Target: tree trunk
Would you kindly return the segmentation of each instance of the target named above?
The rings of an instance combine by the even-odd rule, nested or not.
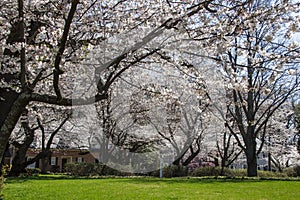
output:
[[[26,160],[26,155],[27,151],[34,139],[34,130],[30,128],[28,122],[22,122],[22,126],[24,130],[25,134],[25,138],[23,143],[19,144],[21,143],[16,142],[14,143],[17,149],[15,156],[13,159],[12,163],[12,167],[9,173],[9,176],[18,176],[26,171],[25,168],[27,167]]]
[[[179,158],[175,160],[174,160],[172,164],[176,166],[179,166],[180,165],[181,157]]]
[[[5,152],[5,148],[11,134],[15,126],[24,110],[28,104],[29,102],[29,95],[25,93],[21,93],[17,98],[12,104],[12,105],[7,114],[5,113],[4,112],[5,116],[1,116],[1,120],[3,121],[0,128],[0,157],[3,158]],[[12,101],[12,99],[5,99],[5,103],[7,101]],[[1,114],[2,112],[2,107],[1,109]]]
[[[42,174],[46,174],[47,172],[47,166],[49,158],[50,157],[44,156],[46,157],[42,157],[41,160],[41,172]]]
[[[8,175],[8,176],[12,177],[16,177],[20,175],[21,173],[25,173],[25,169],[26,167],[25,163],[27,148],[21,148],[17,150],[14,158],[13,159],[12,163],[12,167]]]
[[[246,151],[247,167],[247,176],[252,177],[256,177],[257,175],[257,163],[256,146],[256,141],[252,142],[246,146]]]
[[[5,159],[5,153],[1,160],[0,172],[0,176],[2,176],[3,175],[2,170],[4,165]],[[9,151],[9,145],[10,147],[9,141],[6,145],[5,152]]]
[[[9,92],[1,88],[0,89],[0,97],[4,99],[4,101],[0,100],[0,111],[1,109],[0,116],[0,125],[1,129],[0,138],[0,156],[1,160],[4,160],[4,154],[6,150],[7,149],[3,149],[2,151],[2,148],[6,147],[5,141],[6,140],[2,138],[2,127],[5,121],[5,120],[9,113],[14,103],[18,96],[18,94],[14,92]]]
[[[220,175],[223,176],[224,176],[224,171],[226,164],[227,156],[226,158],[224,153],[224,156],[222,160],[221,161],[221,170]]]
[[[23,160],[22,160],[21,156],[19,157],[17,157],[17,154],[13,161],[12,167],[8,175],[8,176],[13,177],[18,177],[21,173],[25,173],[26,172],[25,168],[26,169],[25,161]]]
[[[256,177],[257,175],[257,163],[256,159],[252,161],[248,160],[250,161],[247,161],[248,168],[247,169],[247,173],[248,177]]]

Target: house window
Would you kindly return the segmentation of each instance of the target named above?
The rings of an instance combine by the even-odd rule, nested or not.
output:
[[[77,160],[78,164],[79,163],[83,162],[83,158],[82,157],[78,157]]]
[[[51,157],[51,165],[56,165],[56,157]]]

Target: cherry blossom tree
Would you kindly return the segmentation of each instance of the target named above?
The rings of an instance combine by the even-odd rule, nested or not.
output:
[[[143,122],[141,117],[136,117],[143,112],[133,109],[132,107],[124,112],[120,111],[126,107],[130,107],[130,105],[126,104],[127,102],[120,101],[119,94],[111,95],[113,88],[110,89],[110,94],[107,99],[98,102],[96,106],[97,114],[97,119],[94,130],[91,126],[89,127],[90,131],[89,141],[89,147],[92,151],[96,150],[95,155],[99,155],[98,159],[100,162],[105,163],[112,161],[120,160],[125,157],[123,157],[118,154],[117,148],[123,148],[129,152],[136,153],[141,153],[147,151],[151,151],[160,140],[158,137],[148,137],[146,140],[142,135],[137,134],[139,127]],[[126,156],[125,160],[129,160]]]
[[[295,140],[297,144],[297,148],[300,155],[300,105],[299,103],[293,106],[294,113],[292,117],[292,122],[297,131],[298,131],[295,137]]]
[[[295,137],[297,134],[297,129],[293,126],[291,126],[290,121],[291,116],[293,115],[293,111],[292,106],[290,102],[285,102],[274,114],[269,121],[267,127],[266,126],[267,132],[265,141],[266,145],[263,148],[263,152],[268,154],[269,164],[279,171],[283,172],[283,169],[291,166],[296,165],[299,160],[299,156],[297,152],[297,141],[295,141]]]
[[[220,156],[221,162],[221,170],[220,175],[224,175],[224,169],[227,168],[236,161],[239,156],[242,152],[243,151],[239,148],[238,147],[237,143],[234,139],[232,134],[225,131],[224,131],[222,135],[223,136],[221,140],[217,140],[217,154],[219,158]]]
[[[51,155],[51,147],[53,147],[54,140],[68,120],[70,116],[69,111],[53,111],[53,108],[47,108],[46,109],[44,105],[42,109],[34,108],[26,111],[26,113],[23,113],[20,120],[21,127],[16,127],[10,139],[11,143],[15,149],[15,153],[12,162],[12,166],[9,172],[8,176],[18,176],[22,173],[25,172],[25,168],[29,165],[33,163],[41,161],[42,165],[41,167],[42,173],[46,173],[45,168],[49,159]],[[35,157],[30,159],[26,159],[26,153],[29,148],[39,149],[40,151]],[[37,110],[41,110],[43,112],[46,110],[54,116],[56,118],[50,117],[52,118],[38,116],[34,116],[37,112]]]
[[[194,48],[190,48],[189,42],[196,41],[200,43],[196,52],[201,48],[207,49],[205,56],[211,57],[216,53],[224,56],[229,48],[238,49],[242,54],[236,61],[232,52],[226,56],[212,57],[223,65],[225,73],[229,72],[224,64],[235,63],[237,69],[246,66],[242,62],[248,59],[248,67],[250,74],[254,74],[250,66],[258,66],[264,63],[275,63],[279,66],[284,66],[279,71],[294,73],[292,68],[287,69],[285,65],[295,61],[299,52],[297,45],[290,42],[284,43],[274,34],[283,31],[288,38],[297,28],[298,15],[289,15],[296,20],[291,20],[287,15],[297,9],[297,5],[285,0],[270,2],[263,6],[253,0],[234,1],[207,0],[201,1],[169,1],[165,0],[149,1],[130,1],[122,0],[116,1],[78,0],[66,1],[49,0],[37,1],[33,0],[29,1],[19,0],[15,2],[5,0],[0,2],[1,12],[0,24],[1,34],[1,84],[0,155],[3,156],[6,143],[21,115],[30,102],[40,102],[53,105],[67,106],[89,104],[105,99],[108,91],[115,81],[125,72],[136,67],[147,59],[161,60],[170,57],[177,63],[189,67],[183,58],[187,49],[190,56]],[[93,77],[85,77],[93,80],[97,87],[93,92],[87,92],[82,96],[78,95],[74,97],[72,87],[76,87],[78,75],[90,70],[95,72]],[[104,43],[114,52],[110,45],[109,39],[122,34],[126,37],[116,37],[124,49],[117,48],[119,54],[109,54],[105,56],[104,62],[99,62],[97,55]],[[232,81],[236,73],[240,75],[239,83],[242,79],[244,72],[233,71]],[[265,74],[271,77],[272,72],[264,65]],[[168,38],[181,41],[181,45],[169,42]],[[264,28],[259,35],[254,34],[259,26]],[[236,81],[230,82],[237,94]],[[278,84],[273,89],[277,91],[284,91]],[[263,43],[263,46],[255,45],[253,39]],[[287,29],[279,28],[278,24],[286,24]],[[249,40],[249,45],[237,45]],[[264,45],[272,46],[269,50]],[[270,94],[274,94],[271,86]],[[252,89],[248,95],[253,95]],[[258,57],[258,53],[264,57]],[[163,40],[157,41],[158,37]],[[250,84],[248,89],[253,88]],[[253,122],[252,118],[247,121]],[[235,101],[239,103],[244,101]]]
[[[142,82],[143,86],[135,97],[137,108],[140,112],[139,116],[144,124],[150,124],[161,138],[163,143],[171,148],[173,153],[172,163],[176,165],[188,165],[199,153],[202,148],[202,143],[204,138],[207,133],[206,128],[210,118],[207,111],[210,104],[209,98],[207,94],[205,83],[202,77],[202,73],[192,66],[200,63],[204,69],[206,64],[201,60],[194,60],[191,56],[189,61],[182,59],[177,63],[175,58],[164,52],[159,52],[158,56],[161,60],[159,65],[154,64],[149,72],[148,83]],[[145,80],[142,76],[141,80]]]
[[[6,143],[19,118],[29,102],[41,102],[54,105],[69,106],[73,104],[88,104],[106,98],[106,93],[109,87],[118,76],[128,68],[146,57],[155,51],[150,50],[146,53],[137,55],[124,67],[114,73],[102,84],[99,78],[99,91],[85,99],[72,99],[71,95],[74,78],[78,72],[75,65],[81,65],[81,61],[92,48],[113,35],[134,29],[145,24],[152,29],[142,42],[138,42],[107,63],[103,64],[101,69],[118,68],[120,62],[131,56],[145,44],[164,31],[176,26],[184,18],[188,18],[204,10],[209,13],[208,5],[211,1],[206,1],[198,3],[188,2],[169,3],[165,1],[150,2],[126,1],[94,1],[90,0],[84,1],[75,0],[71,1],[58,1],[54,0],[36,1],[29,1],[19,0],[17,1],[1,1],[1,47],[1,114],[0,155],[3,155]]]
[[[261,1],[257,0],[239,9],[243,14],[238,17],[230,11],[223,14],[228,15],[231,20],[238,20],[241,24],[236,27],[236,31],[240,33],[238,36],[223,36],[224,41],[231,41],[224,44],[220,43],[217,56],[209,56],[222,66],[225,78],[228,82],[228,88],[231,92],[228,96],[231,102],[227,106],[230,115],[237,127],[236,129],[229,121],[225,124],[246,155],[248,176],[257,176],[257,155],[261,150],[263,145],[266,132],[266,127],[270,118],[274,113],[290,96],[299,91],[299,71],[296,70],[299,66],[299,46],[291,39],[291,35],[298,30],[296,22],[298,19],[296,4],[289,3],[288,1]],[[248,18],[250,13],[259,15],[259,18]],[[262,141],[259,146],[257,142],[258,137]],[[245,29],[245,24],[249,27]]]

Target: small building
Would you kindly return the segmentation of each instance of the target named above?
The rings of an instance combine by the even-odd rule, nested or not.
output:
[[[84,163],[82,162],[91,163],[95,163],[99,161],[92,155],[90,151],[85,149],[71,148],[67,148],[63,149],[63,148],[58,149],[54,148],[50,150],[52,153],[50,158],[47,158],[46,163],[46,168],[45,166],[46,171],[55,172],[64,172],[65,165],[68,163]],[[4,160],[4,164],[9,165],[11,164],[15,153],[15,151],[14,147],[11,147],[5,154]],[[26,154],[26,159],[30,159],[35,157],[35,156],[41,152],[41,149],[37,148],[29,148]],[[38,160],[40,161],[27,166],[27,168],[40,168],[41,170],[42,164],[42,160]]]
[[[46,171],[57,172],[64,172],[65,165],[68,163],[81,163],[85,162],[89,163],[93,163],[97,162],[97,159],[87,150],[68,148],[70,149],[53,149],[51,150],[52,154],[50,158],[48,158],[46,169]],[[35,157],[41,150],[39,149],[30,149],[27,151],[26,158],[29,159]],[[28,166],[28,168],[41,168],[42,165],[41,160],[37,163],[34,163]]]

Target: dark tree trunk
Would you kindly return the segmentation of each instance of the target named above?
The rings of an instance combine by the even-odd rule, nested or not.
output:
[[[23,143],[14,142],[13,144],[17,149],[15,156],[13,159],[12,163],[12,167],[9,173],[9,176],[18,176],[21,174],[19,173],[24,173],[27,166],[26,159],[26,155],[27,151],[34,139],[34,129],[31,129],[27,121],[21,123],[24,130],[25,134],[25,138]]]
[[[252,177],[256,177],[257,175],[257,162],[256,147],[256,143],[255,141],[250,143],[246,146],[246,152],[247,166],[247,176]]]
[[[0,172],[0,176],[2,176],[3,175],[2,170],[4,165],[5,159],[5,153],[1,160]],[[5,152],[9,151],[9,144],[10,146],[9,142],[8,142],[5,149]]]
[[[4,156],[5,150],[6,145],[13,130],[21,115],[25,109],[28,104],[29,100],[29,95],[26,93],[22,93],[15,99],[5,99],[5,104],[4,102],[1,106],[1,120],[3,121],[0,128],[0,155],[1,159]],[[12,101],[10,109],[7,110],[7,113],[2,113],[2,106],[4,106],[9,103],[6,101]]]
[[[174,160],[172,164],[178,166],[180,165],[181,158],[177,158],[179,159]]]
[[[225,160],[226,162],[225,158],[221,160],[221,170],[220,175],[223,176],[224,174],[225,164],[226,166]]]
[[[46,157],[42,157],[41,160],[41,172],[42,174],[46,174],[47,172],[48,157],[44,156]]]
[[[12,167],[8,175],[8,176],[13,177],[18,177],[21,173],[25,173],[26,172],[25,168],[26,170],[25,160],[23,160],[23,156],[27,155],[26,154],[26,151],[25,154],[24,154],[21,149],[21,153],[19,150],[16,153],[16,155],[13,160],[12,165]]]
[[[247,171],[247,175],[250,177],[256,177],[258,175],[257,172],[257,163],[256,158],[254,159],[249,159],[248,157],[247,164],[248,166]]]
[[[0,97],[5,100],[0,100],[0,111],[1,109],[0,116],[0,125],[1,129],[4,124],[5,120],[9,113],[12,107],[18,96],[18,94],[14,92],[7,91],[1,88],[0,89]],[[6,147],[7,141],[3,140],[2,136],[2,132],[1,130],[0,137],[0,154],[1,160],[4,160],[4,154],[6,150],[4,147]],[[3,150],[2,148],[3,147]]]
[[[186,166],[191,163],[191,162],[200,152],[200,148],[198,149],[194,152],[191,152],[191,153],[188,157],[183,163],[183,166]]]
[[[0,126],[2,126],[4,122],[6,117],[10,111],[11,108],[16,99],[17,99],[18,95],[17,93],[11,91],[7,91],[4,89],[0,88],[0,97],[4,99],[4,101],[2,100],[0,100],[0,111],[1,109],[0,116]]]

